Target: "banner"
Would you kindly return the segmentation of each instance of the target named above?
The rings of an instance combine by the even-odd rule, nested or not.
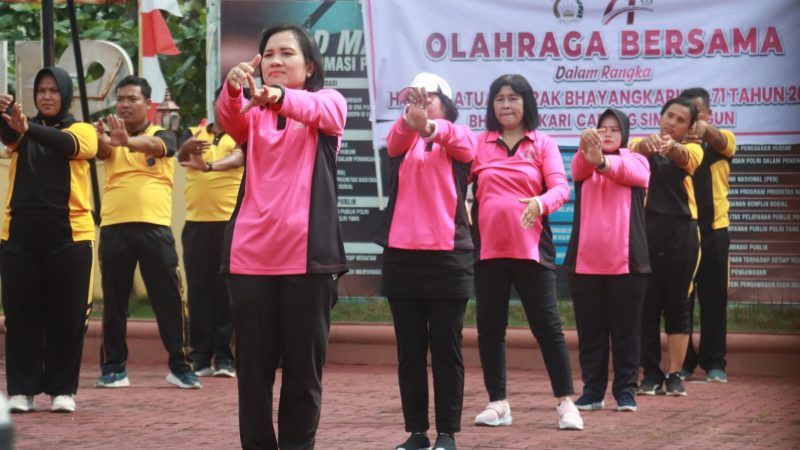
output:
[[[629,113],[632,137],[657,132],[661,105],[687,87],[702,86],[711,93],[712,124],[735,132],[739,146],[731,174],[731,270],[730,297],[732,301],[800,302],[800,70],[800,11],[795,0],[778,0],[756,3],[746,0],[707,1],[671,0],[498,0],[491,2],[453,0],[362,0],[375,148],[383,147],[390,126],[402,112],[397,93],[421,70],[440,74],[452,87],[462,123],[478,131],[484,129],[488,87],[497,76],[511,72],[525,75],[536,92],[542,130],[558,140],[567,169],[582,129],[595,126],[598,113],[611,106]],[[573,208],[570,202],[550,217],[559,264],[563,260],[571,229]],[[566,296],[563,277],[559,277],[559,297]]]
[[[698,2],[693,0],[557,0],[553,1],[499,0],[488,2],[453,0],[364,0],[363,5],[367,35],[370,88],[374,107],[374,121],[395,121],[401,107],[396,95],[420,70],[439,74],[451,84],[462,115],[459,121],[479,130],[484,127],[486,96],[491,81],[504,73],[520,73],[528,79],[537,93],[542,129],[565,145],[576,145],[581,131],[594,125],[599,112],[610,106],[630,113],[632,135],[648,134],[658,128],[659,107],[685,87],[703,86],[712,94],[713,124],[734,132],[741,144],[790,144],[800,142],[800,10],[794,0],[777,0],[755,4],[748,0]],[[388,129],[379,128],[374,141],[379,147]]]

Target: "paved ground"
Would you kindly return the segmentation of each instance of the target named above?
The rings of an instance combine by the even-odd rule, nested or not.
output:
[[[606,410],[584,413],[586,428],[581,432],[557,431],[555,404],[549,393],[549,383],[544,373],[517,370],[509,372],[509,392],[514,418],[514,426],[495,429],[473,427],[470,421],[486,401],[479,369],[468,369],[462,432],[457,435],[459,449],[608,448],[646,449],[663,448],[678,449],[733,448],[800,448],[800,376],[787,378],[739,377],[732,375],[729,384],[689,383],[687,398],[639,397],[639,412],[617,413],[609,395]],[[98,369],[85,366],[81,377],[77,412],[73,414],[49,414],[49,399],[43,395],[36,398],[39,412],[14,415],[18,449],[233,449],[239,447],[235,380],[204,378],[202,390],[190,391],[173,388],[164,381],[166,367],[147,365],[129,367],[131,387],[111,390],[93,388]],[[324,406],[317,441],[317,449],[392,449],[405,438],[394,368],[389,366],[364,366],[330,365],[325,372]],[[0,380],[5,378],[4,367],[0,366]]]

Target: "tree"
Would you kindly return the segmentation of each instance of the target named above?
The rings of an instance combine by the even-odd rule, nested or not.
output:
[[[180,54],[176,56],[159,56],[160,65],[173,99],[181,108],[180,112],[185,126],[197,124],[205,115],[206,21],[205,0],[184,0],[179,2],[184,18],[163,14]],[[80,30],[80,38],[90,40],[107,40],[116,43],[128,52],[135,67],[137,63],[138,46],[137,1],[129,0],[125,5],[76,5],[76,15]],[[40,20],[41,8],[40,3],[0,3],[0,41],[41,40]],[[69,45],[71,41],[68,14],[65,4],[56,4],[54,21],[56,54],[60,55]],[[9,66],[11,86],[15,86],[13,64]],[[9,59],[14,62],[13,45],[9,45]],[[86,78],[92,79],[91,71]]]

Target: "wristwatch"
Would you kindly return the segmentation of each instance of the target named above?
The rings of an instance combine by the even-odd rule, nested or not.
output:
[[[213,164],[210,162],[206,162],[206,168],[205,172],[209,172],[213,170]]]
[[[607,161],[604,155],[602,161],[599,165],[596,166],[596,170],[600,170],[605,169],[607,165]]]

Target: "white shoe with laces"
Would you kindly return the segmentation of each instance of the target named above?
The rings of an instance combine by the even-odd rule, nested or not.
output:
[[[29,412],[35,410],[34,398],[33,396],[19,395],[14,395],[9,398],[7,404],[9,411],[13,413],[24,412]]]
[[[583,430],[584,426],[583,421],[577,408],[571,400],[564,400],[558,405],[557,410],[559,417],[559,429],[566,430]]]
[[[483,411],[476,416],[474,421],[475,425],[484,426],[490,426],[494,427],[499,426],[508,426],[512,424],[512,418],[510,406],[508,401],[505,399],[503,400],[490,402]]]
[[[64,412],[69,413],[74,412],[76,408],[76,404],[73,395],[60,395],[56,396],[51,396],[51,412]]]

